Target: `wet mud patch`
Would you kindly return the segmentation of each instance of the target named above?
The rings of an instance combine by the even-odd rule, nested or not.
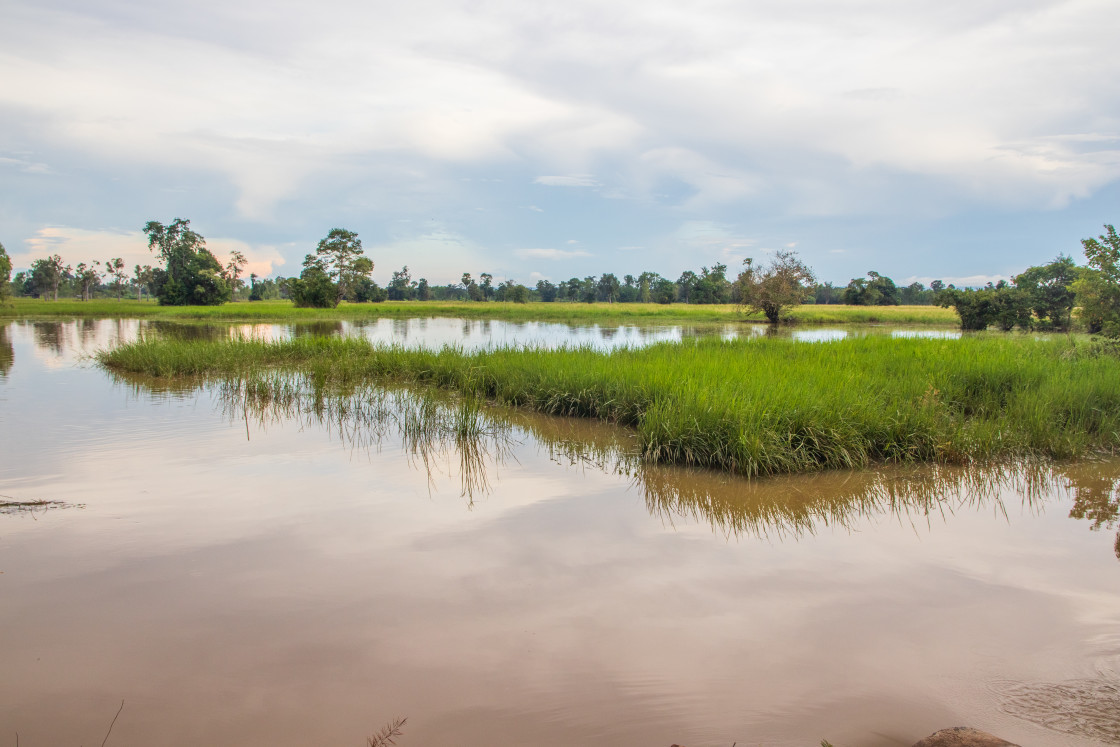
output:
[[[1056,683],[1027,683],[1001,682],[993,684],[993,689],[1001,700],[1000,711],[1031,722],[1056,732],[1099,740],[1111,744],[1120,744],[1120,682],[1111,678],[1069,680]]]

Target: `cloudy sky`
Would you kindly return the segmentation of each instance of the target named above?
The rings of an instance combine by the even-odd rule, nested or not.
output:
[[[723,261],[733,272],[745,257],[763,258],[792,246],[826,279],[841,283],[874,269],[899,281],[1004,277],[1065,252],[1081,260],[1079,240],[1120,219],[1120,2],[1107,0],[768,0],[728,2],[445,0],[296,2],[292,0],[0,0],[0,238],[19,268],[55,251],[72,263],[123,255],[128,263],[153,262],[139,228],[147,221],[188,217],[220,258],[239,248],[259,274],[297,274],[302,257],[334,226],[357,230],[383,284],[402,264],[433,282],[456,281],[464,270],[532,284],[538,279],[653,270],[674,278],[682,271]]]

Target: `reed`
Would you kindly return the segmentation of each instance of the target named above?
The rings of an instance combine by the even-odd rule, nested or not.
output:
[[[213,307],[197,306],[163,306],[147,301],[101,299],[85,302],[64,299],[56,302],[37,299],[17,298],[10,306],[0,307],[0,317],[33,318],[107,318],[156,318],[176,320],[243,321],[299,321],[426,317],[447,317],[517,321],[543,321],[589,323],[727,323],[737,321],[765,322],[761,314],[749,315],[735,305],[565,303],[439,302],[402,301],[373,304],[342,304],[335,309],[298,309],[288,301],[236,302]],[[790,310],[791,321],[806,324],[884,323],[959,326],[959,319],[953,310],[928,306],[869,307],[830,305],[826,306],[804,305]]]
[[[434,351],[375,346],[361,339],[301,338],[283,342],[241,341],[220,342],[144,341],[101,353],[100,362],[111,369],[160,377],[193,376],[228,378],[273,369],[301,371],[320,385],[352,386],[362,382],[397,382],[430,385],[487,401],[551,414],[595,418],[635,428],[642,455],[649,461],[707,467],[749,476],[868,466],[878,462],[965,463],[1024,457],[1071,458],[1120,446],[1120,368],[1114,358],[1076,354],[1083,342],[993,335],[951,340],[862,337],[814,345],[769,338],[746,341],[704,340],[603,353],[589,349],[501,349],[467,353],[453,348]]]

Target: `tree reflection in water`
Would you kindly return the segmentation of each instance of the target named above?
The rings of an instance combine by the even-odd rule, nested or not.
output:
[[[975,466],[922,465],[842,472],[837,471],[749,480],[717,472],[646,463],[640,458],[632,431],[586,419],[552,417],[505,408],[489,407],[477,399],[466,399],[431,389],[390,388],[368,385],[347,389],[327,388],[306,375],[272,372],[212,383],[124,378],[135,390],[192,396],[203,386],[214,386],[225,418],[244,421],[248,438],[251,423],[260,428],[292,422],[324,428],[350,449],[379,449],[386,438],[397,438],[411,463],[427,472],[430,486],[437,475],[457,472],[468,504],[491,490],[492,477],[526,435],[540,444],[554,461],[629,477],[651,513],[670,524],[682,519],[703,522],[727,537],[749,535],[769,539],[796,539],[829,527],[853,528],[858,520],[888,514],[915,525],[965,509],[989,509],[1006,517],[1002,496],[1006,491],[1022,496],[1029,506],[1040,505],[1052,494],[1067,492],[1072,496],[1071,518],[1088,520],[1092,531],[1115,528],[1120,514],[1120,460],[1104,460],[1062,464],[1031,462]],[[1120,560],[1120,532],[1113,549]]]

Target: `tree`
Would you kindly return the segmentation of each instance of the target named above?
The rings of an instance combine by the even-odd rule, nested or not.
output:
[[[223,275],[230,287],[231,295],[235,296],[243,282],[239,279],[247,262],[247,260],[240,251],[234,250],[230,252],[230,257],[224,269]]]
[[[288,279],[287,291],[294,304],[301,307],[334,308],[345,298],[351,295],[350,291],[373,271],[373,261],[364,256],[360,239],[356,233],[340,228],[334,228],[318,243],[315,254],[306,254],[300,278]]]
[[[606,273],[600,277],[597,286],[599,298],[605,300],[609,303],[613,303],[619,292],[620,284],[616,276],[612,273]]]
[[[699,279],[697,275],[689,270],[682,273],[677,281],[677,293],[679,300],[685,303],[689,303],[692,292]]]
[[[420,278],[416,288],[416,298],[421,301],[430,301],[432,298],[432,292],[429,284],[426,278]]]
[[[71,268],[64,264],[60,255],[56,254],[47,258],[39,259],[32,263],[31,269],[32,283],[37,294],[41,297],[51,296],[57,302],[59,286],[64,276],[70,274]]]
[[[334,283],[315,256],[310,254],[305,256],[304,267],[299,278],[290,278],[287,284],[289,296],[296,307],[305,308],[334,308],[339,304],[338,285]]]
[[[11,295],[11,272],[12,266],[10,258],[1,242],[0,245],[0,304],[6,304],[10,301]]]
[[[1072,287],[1078,276],[1076,264],[1069,256],[1060,255],[1047,265],[1031,267],[1014,278],[1015,285],[1025,293],[1031,308],[1043,326],[1067,331],[1070,325],[1071,315],[1076,295]]]
[[[97,270],[97,264],[95,261],[92,266],[88,266],[84,263],[79,263],[75,269],[75,277],[80,293],[80,297],[82,301],[89,301],[91,296],[91,289],[99,283],[101,279],[101,275]]]
[[[547,280],[543,279],[537,282],[536,289],[542,302],[553,302],[557,299],[558,293],[558,287]]]
[[[470,273],[464,273],[462,276],[462,284],[466,292],[469,299],[476,302],[484,300],[485,296],[483,291],[473,279]]]
[[[942,291],[939,296],[941,306],[955,308],[961,321],[961,329],[965,331],[982,331],[994,323],[1004,331],[1009,331],[1017,326],[1025,330],[1031,328],[1031,306],[1030,295],[1027,291],[1013,286],[1001,280],[998,285],[989,284],[983,289],[957,289],[951,287]]]
[[[637,300],[642,303],[650,303],[652,299],[652,285],[661,277],[656,273],[647,271],[641,273],[637,280],[638,291]]]
[[[593,303],[597,300],[598,288],[597,280],[595,276],[586,276],[583,281],[579,281],[579,300],[588,303]]]
[[[1080,315],[1092,332],[1100,332],[1111,338],[1120,337],[1120,238],[1112,224],[1105,224],[1106,233],[1096,238],[1083,239],[1082,243],[1088,266],[1082,270],[1073,285],[1081,311]]]
[[[143,228],[149,239],[149,250],[157,251],[164,267],[154,269],[151,287],[161,305],[218,305],[230,299],[230,288],[223,276],[223,266],[206,247],[203,237],[189,228],[190,221],[177,218],[167,226],[155,221],[149,221]]]
[[[660,304],[671,304],[677,297],[677,292],[678,288],[677,284],[670,280],[656,275],[653,280],[653,284],[650,290],[650,297],[653,302]]]
[[[134,268],[134,281],[137,291],[137,300],[142,302],[144,289],[150,286],[153,276],[153,270],[151,266],[147,265],[142,266],[137,263]]]
[[[868,279],[856,278],[852,279],[844,292],[844,303],[851,305],[898,305],[900,302],[898,289],[893,280],[874,271],[868,271]]]
[[[710,304],[727,303],[730,299],[731,285],[726,278],[726,265],[718,263],[711,268],[702,267],[701,277],[695,279],[689,294],[688,302],[695,304]]]
[[[815,283],[815,278],[811,269],[803,263],[794,251],[778,251],[766,270],[755,269],[753,257],[744,260],[745,269],[737,278],[740,303],[753,311],[761,311],[772,325],[779,322],[783,309],[803,303]]]
[[[411,300],[413,297],[413,292],[411,276],[407,266],[405,266],[399,271],[394,271],[390,282],[387,287],[389,300],[401,301],[402,300]]]
[[[122,257],[117,257],[104,262],[106,273],[114,278],[114,287],[116,291],[118,301],[121,301],[122,292],[127,275]]]
[[[362,244],[356,232],[334,227],[317,245],[314,261],[327,277],[336,287],[336,299],[333,306],[337,305],[346,295],[348,285],[361,275],[366,265],[358,262],[363,258]],[[304,262],[307,267],[307,259],[313,256],[308,254]],[[372,271],[372,261],[365,258],[371,263],[367,266]]]
[[[481,273],[479,286],[483,294],[485,300],[492,300],[495,293],[492,283],[493,277],[490,273]]]

